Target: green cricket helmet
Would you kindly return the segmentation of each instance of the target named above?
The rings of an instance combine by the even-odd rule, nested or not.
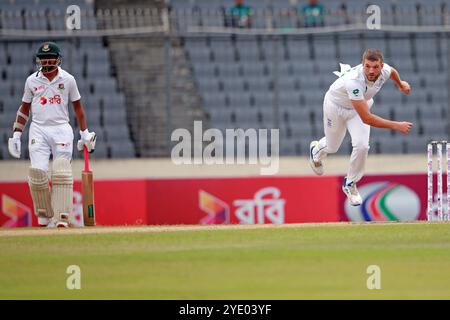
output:
[[[44,42],[39,48],[36,54],[36,63],[39,70],[44,73],[48,73],[53,71],[61,65],[62,59],[62,55],[60,49],[56,43],[52,42]]]

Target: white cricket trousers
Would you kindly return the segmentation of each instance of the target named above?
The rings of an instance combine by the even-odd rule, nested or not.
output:
[[[39,169],[48,172],[50,155],[52,154],[54,159],[63,157],[71,161],[73,149],[73,141],[74,137],[72,128],[69,123],[51,126],[43,126],[32,122],[30,126],[29,137],[29,151],[31,163],[31,167]]]
[[[350,159],[350,165],[346,177],[348,182],[358,182],[362,177],[364,173],[366,160],[368,155],[369,148],[370,126],[363,123],[355,109],[350,109],[335,105],[328,98],[326,93],[323,105],[323,120],[325,137],[319,140],[318,150],[313,150],[314,158],[317,160],[323,161],[329,153],[336,153],[341,145],[347,130],[349,131],[353,148]],[[368,101],[369,107],[373,106],[373,99]]]

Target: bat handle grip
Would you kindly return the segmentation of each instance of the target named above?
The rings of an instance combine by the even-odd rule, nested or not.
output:
[[[84,146],[84,159],[85,167],[85,171],[90,171],[89,160],[89,156],[88,151],[86,146]]]

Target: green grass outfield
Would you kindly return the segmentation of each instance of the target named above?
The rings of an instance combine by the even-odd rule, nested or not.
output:
[[[316,224],[251,227],[240,226],[224,227],[170,227],[104,228],[57,230],[42,229],[0,230],[0,299],[84,299],[88,298],[107,299],[393,299],[450,299],[450,223],[412,223],[344,224]],[[78,265],[81,270],[81,290],[66,289],[68,265]],[[368,265],[378,265],[381,269],[381,290],[367,289]]]

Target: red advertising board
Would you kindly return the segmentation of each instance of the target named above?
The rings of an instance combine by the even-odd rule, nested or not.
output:
[[[351,221],[387,221],[392,220],[409,221],[426,219],[426,176],[422,174],[409,175],[367,175],[358,184],[358,188],[363,198],[362,206],[351,207],[341,189],[342,177],[250,177],[228,178],[126,180],[106,180],[94,181],[97,225],[134,225],[147,224],[156,225],[187,224],[234,224],[289,223]],[[31,196],[26,182],[0,183],[0,227],[14,227],[38,225],[33,212]],[[82,202],[80,181],[74,183],[74,200],[73,223],[82,226]]]
[[[145,225],[148,223],[147,218],[147,193],[146,189],[147,185],[147,180],[101,180],[94,183],[94,191],[96,211],[96,220],[98,225]],[[81,193],[81,184],[79,181],[76,186]]]
[[[8,182],[6,183],[0,183],[0,207],[1,211],[0,218],[0,226],[5,227],[20,227],[37,226],[37,221],[34,212],[31,196],[26,182]]]
[[[149,224],[210,224],[233,223],[250,224],[273,223],[324,222],[339,221],[338,196],[337,192],[339,185],[336,177],[249,177],[247,178],[216,178],[194,179],[166,179],[150,180],[148,187],[149,215],[148,220]]]
[[[358,189],[363,199],[363,203],[359,206],[355,207],[350,206],[343,192],[339,192],[341,216],[341,221],[407,221],[422,220],[426,219],[427,191],[427,179],[425,174],[405,174],[403,175],[366,175],[358,184]],[[339,179],[343,182],[343,176]]]
[[[95,205],[96,221],[98,225],[134,225],[147,224],[147,209],[146,190],[147,182],[144,180],[103,180],[94,182]],[[9,182],[7,183],[0,183],[0,226],[7,227],[14,227],[37,226],[37,220],[34,214],[33,205],[27,182]],[[74,203],[72,223],[76,226],[82,226],[82,206],[81,185],[81,181],[75,181],[74,186]]]

